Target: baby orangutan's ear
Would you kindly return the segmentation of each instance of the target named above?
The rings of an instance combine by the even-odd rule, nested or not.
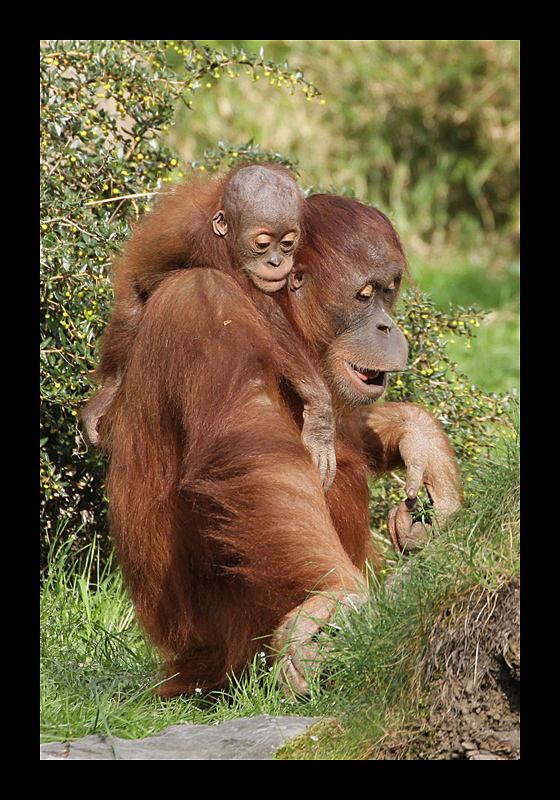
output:
[[[297,291],[303,285],[304,279],[304,274],[299,271],[292,271],[289,275],[288,280],[288,284],[291,291]]]
[[[224,210],[220,210],[212,217],[212,225],[214,233],[220,236],[226,236],[228,229],[228,225],[226,220]]]

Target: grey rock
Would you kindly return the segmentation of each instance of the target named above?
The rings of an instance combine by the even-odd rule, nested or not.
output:
[[[296,736],[304,732],[312,725],[318,722],[320,718],[260,715],[256,717],[235,719],[212,725],[183,724],[172,726],[148,738],[137,740],[128,740],[117,737],[90,735],[70,743],[54,742],[40,745],[40,760],[273,760],[273,752]]]

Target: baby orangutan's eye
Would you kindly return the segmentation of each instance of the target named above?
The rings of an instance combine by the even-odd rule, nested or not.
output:
[[[288,234],[285,238],[281,240],[281,245],[284,250],[288,250],[292,248],[296,241],[296,233],[291,233],[293,234]]]
[[[256,236],[254,240],[254,246],[258,251],[263,252],[268,248],[271,242],[271,237],[266,234],[261,234]]]

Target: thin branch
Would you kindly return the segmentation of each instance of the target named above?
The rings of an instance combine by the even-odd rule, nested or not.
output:
[[[96,201],[89,201],[85,203],[85,206],[92,206],[125,200],[151,196],[161,194],[161,192],[155,191],[150,192],[146,192],[137,194],[125,195],[124,196],[120,195],[114,197]]]

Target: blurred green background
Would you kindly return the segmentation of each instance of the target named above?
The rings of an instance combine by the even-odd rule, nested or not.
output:
[[[188,163],[201,159],[203,152],[220,142],[238,145],[252,141],[300,164],[301,186],[352,194],[377,205],[392,217],[407,249],[413,279],[423,291],[430,292],[439,307],[447,312],[449,302],[464,307],[474,304],[490,312],[474,341],[450,346],[461,369],[485,391],[508,391],[519,386],[519,46],[517,40],[200,40],[227,53],[233,45],[249,54],[264,51],[265,58],[288,63],[293,73],[299,69],[321,91],[321,98],[308,99],[298,86],[292,96],[282,85],[273,90],[262,71],[237,69],[238,79],[231,80],[223,74],[203,79],[196,93],[195,112],[182,106],[169,141]]]

